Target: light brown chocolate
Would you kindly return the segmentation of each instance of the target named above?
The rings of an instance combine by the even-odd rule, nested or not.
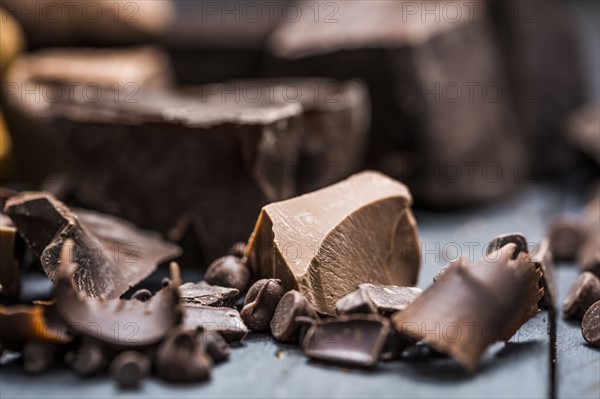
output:
[[[249,242],[248,250],[249,264],[256,278],[276,278],[281,280],[286,290],[295,289],[302,293],[318,313],[334,315],[337,300],[354,290],[361,282],[403,286],[411,286],[416,283],[420,267],[420,253],[416,223],[410,207],[412,198],[406,186],[377,172],[363,172],[330,187],[286,201],[271,204],[263,208]]]

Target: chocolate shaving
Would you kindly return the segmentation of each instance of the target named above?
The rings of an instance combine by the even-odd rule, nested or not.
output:
[[[11,218],[19,233],[39,258],[45,271],[52,280],[56,282],[60,253],[65,241],[70,238],[74,243],[74,262],[78,265],[72,277],[77,289],[89,296],[111,299],[116,298],[153,272],[159,262],[178,256],[180,251],[176,245],[162,241],[157,235],[138,230],[132,225],[122,220],[90,211],[79,210],[75,213],[48,193],[38,192],[24,192],[8,199],[4,210]]]
[[[212,361],[196,337],[196,332],[186,331],[175,327],[161,344],[157,351],[155,359],[155,367],[157,375],[165,381],[182,383],[197,382],[209,379],[211,375]]]
[[[472,265],[465,266],[458,264],[451,267],[417,299],[403,311],[392,316],[392,322],[398,331],[415,340],[425,340],[433,349],[450,355],[470,371],[474,370],[487,347],[497,341],[508,341],[520,327],[524,323],[538,313],[538,302],[543,298],[543,290],[539,285],[542,273],[526,252],[520,252],[513,260],[513,255],[518,247],[516,244],[509,244]]]

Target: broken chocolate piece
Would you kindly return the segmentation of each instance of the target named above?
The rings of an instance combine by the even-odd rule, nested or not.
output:
[[[77,289],[92,297],[116,298],[153,272],[159,262],[178,256],[180,249],[173,244],[162,241],[157,235],[138,230],[132,225],[119,219],[90,211],[79,210],[76,214],[48,193],[23,192],[7,200],[5,210],[12,220],[21,236],[40,259],[45,272],[55,282],[60,254],[65,240],[72,239],[74,243],[74,256],[71,260],[78,265],[72,277]]]
[[[181,316],[178,287],[180,282],[179,270],[176,264],[171,263],[171,275],[172,283],[159,291],[147,301],[113,299],[109,300],[87,297],[75,288],[70,277],[76,266],[69,261],[70,257],[69,249],[75,248],[68,239],[61,251],[60,266],[56,273],[56,285],[54,289],[54,296],[56,303],[56,309],[62,319],[76,334],[95,339],[109,345],[120,348],[139,347],[156,343],[161,340],[170,328],[179,323]],[[115,334],[115,327],[119,330]]]
[[[0,340],[6,349],[15,350],[19,351],[25,343],[31,341],[38,341],[56,344],[63,344],[71,341],[72,337],[67,332],[65,325],[57,322],[51,315],[53,310],[50,306],[44,305],[17,305],[9,307],[0,306]]]
[[[584,271],[572,285],[566,298],[563,303],[563,312],[565,316],[581,320],[588,309],[591,305],[600,299],[600,279],[592,273]]]
[[[555,309],[555,303],[557,295],[554,277],[553,252],[550,251],[550,242],[548,239],[544,239],[541,243],[535,245],[530,254],[532,260],[539,267],[543,274],[541,282],[544,289],[544,296],[541,303],[545,309]]]
[[[204,278],[209,284],[224,287],[229,287],[237,289],[240,293],[244,293],[248,288],[251,276],[250,270],[242,259],[236,256],[231,255],[216,259],[208,268],[205,274]]]
[[[18,298],[20,290],[20,267],[18,259],[17,240],[17,231],[10,219],[3,214],[0,214],[0,297],[5,297]]]
[[[47,342],[35,341],[29,341],[24,346],[22,350],[23,368],[27,373],[37,374],[45,371],[53,365],[55,361],[56,345]]]
[[[597,301],[589,307],[584,316],[582,322],[582,334],[585,340],[591,345],[595,347],[600,348],[600,300]]]
[[[219,332],[228,342],[242,340],[246,335],[248,330],[237,310],[230,308],[207,307],[203,306],[184,304],[182,307],[184,317],[182,323],[183,327],[189,331],[195,331],[199,329],[206,332],[210,333]]]
[[[364,290],[357,289],[338,300],[336,304],[336,315],[345,315],[357,313],[364,314],[377,313],[377,310]]]
[[[228,359],[230,354],[230,347],[227,342],[222,335],[216,332],[212,332],[200,331],[196,339],[213,360],[215,362],[220,362],[224,361]]]
[[[211,285],[203,281],[197,284],[191,283],[187,283],[180,286],[179,289],[182,303],[187,304],[193,304],[202,306],[225,307],[234,307],[239,294],[238,290],[234,288],[229,288]]]
[[[388,316],[395,312],[402,311],[422,293],[421,289],[414,287],[409,287],[387,286],[379,284],[360,284],[358,289],[364,291],[378,312],[384,316]]]
[[[296,318],[300,316],[314,319],[318,319],[318,316],[312,307],[301,293],[295,290],[291,290],[281,297],[270,322],[270,326],[272,334],[276,339],[282,342],[298,342],[301,324],[297,323]]]
[[[470,371],[474,370],[487,347],[497,341],[508,341],[523,324],[538,313],[538,302],[543,298],[543,290],[539,286],[542,273],[526,252],[521,252],[513,259],[518,245],[512,243],[486,256],[475,264],[464,266],[459,263],[452,266],[442,276],[411,304],[404,310],[393,315],[391,320],[398,331],[414,340],[424,340],[435,350],[450,355]]]
[[[553,256],[558,261],[564,261],[569,262],[575,260],[587,234],[585,223],[580,217],[574,216],[568,216],[560,216],[552,220],[548,228],[548,235]]]
[[[315,322],[308,331],[303,341],[303,350],[306,355],[314,359],[366,367],[372,367],[376,365],[387,339],[390,326],[387,319],[377,315],[351,315],[349,316],[341,316],[337,319],[328,319]]]
[[[151,367],[150,361],[146,355],[136,351],[126,351],[117,355],[111,362],[109,370],[112,377],[118,384],[121,388],[136,388],[144,378],[150,373]]]
[[[334,315],[336,302],[364,282],[404,286],[411,286],[416,283],[420,266],[420,251],[416,225],[410,206],[412,200],[408,189],[402,184],[376,172],[364,172],[327,188],[286,201],[271,204],[263,208],[249,242],[249,264],[256,278],[280,278],[286,290],[296,289],[301,292],[320,314]]]
[[[169,334],[159,347],[156,354],[155,367],[157,375],[162,379],[169,382],[184,383],[204,381],[210,378],[211,374],[212,362],[210,358],[196,339],[196,332],[185,331],[175,327]]]
[[[252,330],[257,332],[269,330],[271,320],[279,301],[285,293],[280,280],[276,279],[262,279],[253,284],[250,288],[246,296],[243,307],[240,314],[246,325]]]

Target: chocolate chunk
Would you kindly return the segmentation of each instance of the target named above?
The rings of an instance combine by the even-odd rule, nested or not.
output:
[[[112,361],[109,370],[112,377],[121,388],[136,388],[140,383],[150,372],[151,366],[150,361],[146,355],[136,351],[128,351],[118,354]]]
[[[228,288],[217,286],[213,286],[203,281],[197,284],[191,283],[187,283],[180,286],[179,289],[182,303],[187,304],[192,304],[204,306],[223,307],[234,307],[239,294],[238,290],[234,288]]]
[[[592,304],[600,299],[600,279],[592,273],[584,271],[572,285],[566,298],[563,303],[563,312],[566,317],[582,319],[585,313]]]
[[[375,172],[364,172],[327,188],[286,201],[271,204],[263,208],[249,242],[249,265],[257,278],[280,278],[285,290],[298,289],[319,313],[333,315],[338,300],[355,289],[358,284],[365,282],[404,286],[416,284],[420,266],[420,251],[416,225],[410,206],[412,200],[408,189],[402,184]]]
[[[262,279],[253,284],[250,288],[246,296],[242,310],[240,314],[246,325],[252,330],[257,332],[269,330],[270,323],[279,301],[285,293],[280,280],[276,279]]]
[[[366,367],[371,367],[375,366],[384,347],[390,327],[387,319],[377,315],[351,315],[349,316],[341,316],[337,319],[328,319],[317,322],[309,329],[303,341],[303,350],[306,355],[314,359]]]
[[[76,352],[69,352],[65,358],[65,362],[79,375],[83,377],[89,377],[94,375],[105,369],[108,365],[111,354],[110,350],[94,340],[85,337]]]
[[[379,284],[360,284],[358,289],[364,291],[379,313],[383,315],[388,316],[395,312],[402,311],[422,293],[421,289],[414,287],[407,287],[387,286]]]
[[[487,255],[500,250],[508,244],[515,244],[514,252],[512,254],[512,258],[513,260],[517,258],[520,252],[529,253],[529,249],[527,241],[525,237],[520,233],[510,233],[508,234],[500,235],[491,240],[487,247],[486,252]]]
[[[386,342],[383,348],[380,356],[381,360],[387,361],[400,359],[402,356],[405,350],[415,344],[415,341],[402,334],[397,331],[391,326]]]
[[[141,289],[132,294],[131,299],[133,300],[137,300],[142,302],[146,302],[148,300],[152,297],[152,293],[147,289]]]
[[[181,311],[179,307],[179,293],[178,288],[180,280],[178,266],[173,262],[171,266],[171,275],[172,283],[168,286],[163,288],[147,301],[113,299],[109,300],[87,297],[75,288],[71,279],[71,272],[77,267],[69,261],[69,245],[64,245],[61,252],[60,266],[56,274],[56,285],[54,291],[57,312],[67,325],[78,335],[92,338],[112,346],[122,348],[141,347],[159,342],[170,328],[179,323],[181,316]]]
[[[474,264],[465,266],[456,263],[420,296],[404,310],[392,316],[391,321],[399,332],[416,341],[425,340],[434,350],[450,355],[470,371],[474,370],[487,347],[497,341],[508,341],[523,324],[538,313],[538,302],[543,298],[543,290],[539,286],[542,273],[526,252],[520,252],[515,260],[512,256],[518,246],[511,243]]]
[[[38,374],[47,370],[55,364],[56,345],[47,342],[35,341],[29,341],[24,346],[22,350],[23,368],[26,372],[33,374]]]
[[[336,315],[345,315],[357,313],[361,314],[378,313],[373,303],[364,290],[357,289],[338,300],[336,304]]]
[[[584,221],[580,218],[576,216],[568,216],[564,215],[556,218],[551,221],[548,228],[548,235],[553,256],[558,261],[574,261],[585,239],[587,232]]]
[[[248,288],[251,276],[251,272],[242,259],[236,256],[231,255],[216,259],[208,268],[205,274],[204,279],[210,284],[218,286],[235,288],[243,294]]]
[[[237,257],[241,259],[245,257],[246,246],[246,242],[238,242],[234,244],[233,244],[229,250],[227,255],[231,255]]]
[[[6,349],[15,350],[20,350],[24,344],[30,341],[37,341],[46,342],[54,344],[64,344],[70,342],[72,338],[67,332],[65,325],[59,322],[52,317],[53,307],[45,305],[17,305],[9,307],[0,306],[0,339]]]
[[[270,326],[272,334],[276,339],[282,342],[298,342],[301,327],[303,323],[299,323],[295,320],[300,316],[314,319],[318,319],[318,316],[312,307],[301,293],[295,290],[291,290],[281,297],[270,322]]]
[[[18,238],[16,229],[8,217],[0,213],[0,286],[2,287],[0,291],[0,297],[18,298],[20,291],[20,267],[18,259],[19,258],[17,246],[17,242]]]
[[[248,330],[238,311],[231,308],[223,308],[209,307],[186,304],[182,306],[183,314],[183,318],[182,325],[186,330],[191,331],[201,330],[210,333],[218,332],[229,342],[234,341],[238,341],[244,338],[247,334]]]
[[[220,362],[224,361],[228,359],[230,354],[230,347],[227,342],[222,335],[216,332],[212,332],[200,331],[196,339],[199,343],[213,360],[215,362]]]
[[[541,305],[547,309],[555,309],[555,302],[557,297],[556,286],[554,276],[553,254],[550,250],[550,242],[548,239],[544,239],[541,243],[535,245],[530,254],[533,262],[535,262],[542,272],[543,276],[541,283],[544,290],[544,296]]]
[[[39,258],[46,273],[52,280],[56,282],[60,253],[66,239],[71,239],[74,243],[74,261],[78,266],[72,278],[77,289],[89,296],[108,298],[117,298],[131,287],[152,273],[160,262],[176,256],[180,253],[179,248],[173,244],[162,241],[157,235],[138,230],[132,225],[119,219],[89,211],[80,210],[76,214],[48,193],[25,192],[8,199],[4,210],[11,218],[19,233]]]
[[[591,345],[595,347],[600,348],[600,300],[597,301],[589,307],[584,316],[582,322],[582,334],[585,340]]]
[[[169,334],[159,347],[156,354],[155,365],[155,369],[158,376],[162,379],[169,382],[182,383],[199,382],[209,379],[211,375],[212,362],[210,358],[196,338],[196,333],[175,328]]]

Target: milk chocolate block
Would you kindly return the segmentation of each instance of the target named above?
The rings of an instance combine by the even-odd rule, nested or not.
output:
[[[341,317],[337,319],[328,319],[315,322],[306,334],[302,346],[304,353],[311,358],[324,361],[367,367],[374,367],[377,363],[384,347],[390,328],[389,322],[386,318],[376,315],[351,315]]]
[[[588,271],[593,273],[600,278],[600,229],[597,227],[600,226],[600,191],[597,191],[592,198],[586,205],[583,214],[587,232],[584,242],[578,253],[577,262],[584,271]]]
[[[512,168],[523,161],[522,140],[517,127],[515,114],[506,95],[507,81],[493,27],[486,15],[486,1],[466,2],[438,1],[432,6],[439,11],[432,14],[427,3],[407,1],[350,1],[337,3],[333,22],[308,17],[314,8],[327,9],[326,1],[300,2],[303,17],[298,21],[283,21],[270,37],[270,47],[276,59],[273,69],[283,74],[323,76],[343,79],[361,78],[368,84],[373,104],[373,118],[369,166],[407,182],[417,199],[438,207],[445,208],[489,201],[515,191],[519,185]],[[458,8],[458,17],[451,20],[441,13],[446,5]]]
[[[163,88],[172,85],[172,75],[169,61],[165,54],[157,48],[145,46],[119,49],[96,49],[88,48],[46,49],[18,57],[8,71],[2,86],[2,95],[6,100],[5,117],[12,137],[19,176],[25,181],[38,184],[47,179],[54,183],[62,178],[70,179],[85,172],[80,165],[70,163],[64,156],[65,149],[56,131],[43,118],[48,115],[53,104],[63,101],[79,101],[95,103],[102,100],[118,103],[139,101],[138,93],[145,88]],[[107,170],[90,172],[86,177],[95,181],[111,172]]]
[[[8,199],[5,205],[5,212],[11,218],[19,233],[35,254],[39,257],[45,272],[55,282],[57,278],[57,272],[61,265],[60,254],[67,240],[73,240],[74,257],[70,260],[77,264],[74,274],[70,276],[78,290],[89,296],[109,299],[118,297],[134,285],[152,273],[160,262],[168,260],[179,255],[181,251],[176,245],[163,241],[158,235],[139,230],[129,223],[119,219],[90,211],[80,210],[76,213],[48,193],[40,192],[23,192]]]
[[[18,297],[20,290],[20,268],[17,244],[18,237],[16,229],[9,218],[5,214],[0,214],[0,297],[10,297],[14,298]]]
[[[249,242],[248,261],[256,278],[276,278],[281,280],[285,290],[295,289],[301,292],[318,313],[334,315],[337,301],[363,283],[410,286],[416,283],[420,267],[420,251],[415,219],[410,208],[412,200],[409,190],[403,184],[376,172],[364,172],[324,189],[285,201],[266,205],[261,212]]]
[[[294,194],[296,170],[302,133],[300,104],[273,102],[266,99],[262,102],[238,101],[227,102],[211,101],[192,94],[164,91],[138,93],[138,102],[119,103],[109,100],[96,103],[74,103],[54,104],[53,112],[58,128],[55,139],[64,144],[65,159],[77,166],[79,172],[70,181],[72,197],[87,207],[109,212],[125,218],[143,227],[155,229],[176,240],[182,239],[181,234],[168,234],[186,219],[196,241],[188,245],[200,252],[201,259],[196,259],[193,266],[204,265],[224,254],[233,243],[247,239],[259,210],[267,203],[290,197]]]
[[[487,255],[477,263],[465,266],[457,262],[420,296],[404,310],[395,314],[391,319],[393,324],[399,332],[415,340],[424,340],[435,350],[452,356],[468,370],[473,371],[488,346],[497,341],[508,341],[525,322],[538,313],[538,302],[543,298],[543,288],[539,287],[542,273],[526,252],[520,252],[514,260],[513,253],[518,246],[509,244],[500,250]]]
[[[239,295],[239,291],[237,289],[224,287],[214,286],[203,281],[197,284],[191,283],[184,284],[179,287],[182,303],[194,304],[203,306],[224,307],[233,307]]]

